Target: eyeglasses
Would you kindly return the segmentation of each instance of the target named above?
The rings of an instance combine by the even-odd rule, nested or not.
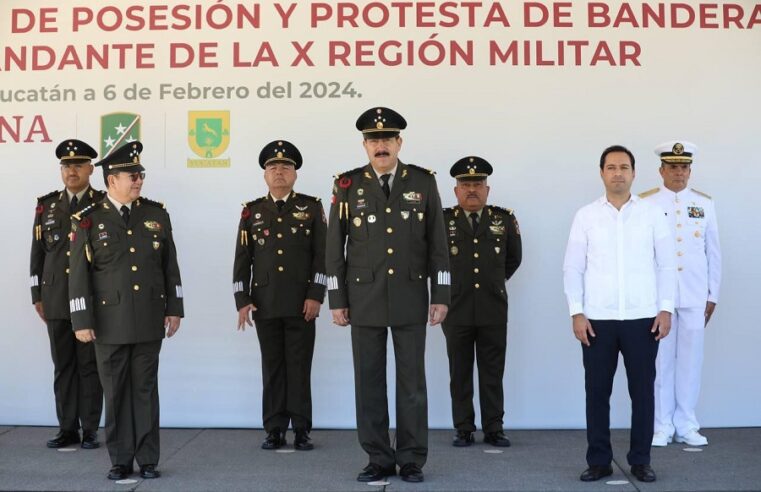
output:
[[[145,178],[145,172],[140,172],[136,173],[132,173],[127,175],[132,182],[136,182],[139,180],[137,179],[144,180]]]

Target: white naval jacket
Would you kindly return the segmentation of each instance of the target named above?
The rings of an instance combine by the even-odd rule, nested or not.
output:
[[[721,257],[716,214],[713,201],[710,196],[690,188],[686,188],[677,194],[663,187],[641,193],[640,197],[658,205],[662,208],[669,222],[676,246],[677,262],[677,290],[675,298],[675,308],[704,308],[707,301],[718,303],[721,272]]]

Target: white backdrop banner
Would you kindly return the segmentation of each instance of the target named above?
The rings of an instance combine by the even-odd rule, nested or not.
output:
[[[463,155],[476,154],[493,163],[490,203],[514,209],[523,235],[524,262],[509,284],[510,312],[505,390],[507,428],[577,428],[585,426],[582,351],[573,337],[562,288],[562,258],[573,212],[603,194],[597,163],[601,150],[615,142],[629,146],[637,158],[635,192],[660,185],[654,146],[665,140],[682,138],[699,144],[690,184],[716,198],[724,257],[723,295],[707,332],[703,390],[698,410],[703,426],[761,426],[761,332],[757,319],[761,280],[759,209],[761,110],[761,5],[749,1],[711,2],[330,1],[276,2],[113,0],[108,2],[4,0],[0,5],[0,169],[6,218],[1,249],[3,326],[0,347],[0,424],[55,424],[51,362],[45,326],[34,314],[28,287],[28,262],[36,197],[62,187],[54,146],[70,136],[87,141],[103,155],[125,133],[144,142],[145,196],[165,202],[172,217],[184,287],[186,316],[177,337],[165,342],[161,356],[160,381],[163,426],[257,427],[261,425],[261,360],[255,331],[237,332],[231,282],[234,245],[241,204],[267,192],[256,159],[263,144],[280,137],[296,144],[305,158],[295,190],[330,199],[332,175],[367,163],[354,121],[362,111],[378,104],[396,109],[409,121],[400,158],[436,170],[444,206],[455,204],[448,168]],[[315,427],[355,427],[350,331],[332,325],[325,305],[318,326],[312,377]],[[440,326],[429,329],[426,357],[431,427],[451,428],[446,349]],[[612,424],[629,426],[629,402],[623,375],[618,375],[612,402]],[[394,377],[393,348],[389,347],[389,377]],[[394,424],[393,382],[388,400]],[[103,188],[98,170],[92,183]]]

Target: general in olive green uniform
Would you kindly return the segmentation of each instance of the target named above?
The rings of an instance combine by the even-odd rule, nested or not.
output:
[[[263,392],[262,403],[264,428],[268,435],[262,447],[275,450],[285,444],[285,433],[291,423],[295,432],[295,448],[301,450],[313,449],[308,436],[312,426],[311,369],[315,338],[315,318],[324,299],[326,285],[325,260],[326,219],[320,199],[292,191],[292,184],[302,163],[302,156],[294,145],[284,140],[276,140],[265,146],[258,157],[271,191],[266,196],[245,204],[241,214],[236,243],[233,284],[236,307],[239,311],[252,304],[256,309],[253,314],[262,353]],[[289,177],[277,187],[272,182],[276,173],[287,173]],[[279,189],[283,192],[282,196],[272,196]],[[310,300],[315,312],[309,312]]]
[[[407,126],[399,114],[387,108],[372,108],[357,119],[357,126],[363,133],[370,164],[339,175],[335,180],[330,214],[326,255],[329,301],[335,323],[342,325],[351,323],[358,435],[360,443],[369,456],[369,466],[357,477],[361,482],[395,474],[395,464],[400,465],[402,478],[408,481],[422,481],[421,469],[427,458],[427,398],[424,359],[427,320],[429,312],[429,278],[432,325],[441,321],[449,303],[450,274],[441,202],[433,173],[417,166],[402,163],[395,157],[401,145],[399,131]],[[392,332],[396,365],[396,450],[390,445],[386,376],[386,351],[388,326]]]
[[[508,300],[505,283],[520,266],[522,255],[521,237],[516,217],[511,210],[485,204],[488,194],[487,178],[492,172],[492,166],[482,158],[471,156],[460,160],[451,167],[450,174],[457,179],[458,186],[454,189],[460,205],[443,210],[447,231],[452,279],[451,306],[442,328],[446,337],[449,362],[453,420],[457,433],[453,442],[454,446],[467,446],[474,442],[472,434],[476,429],[473,401],[473,375],[474,353],[477,360],[482,428],[485,442],[497,446],[509,446],[510,442],[503,432],[504,399],[503,394],[503,379],[506,351]]]
[[[179,326],[179,318],[183,316],[183,293],[169,215],[161,204],[139,196],[144,172],[139,156],[143,146],[139,141],[124,145],[99,162],[109,185],[107,197],[74,217],[72,229],[71,270],[69,289],[73,328],[78,331],[94,329],[96,354],[106,402],[106,441],[113,467],[108,477],[121,480],[132,472],[133,458],[140,465],[142,478],[154,478],[158,476],[155,466],[159,459],[159,398],[157,378],[159,353],[166,329],[170,337]],[[130,198],[117,200],[124,192],[125,185]]]
[[[82,447],[87,449],[98,448],[97,434],[102,410],[103,394],[98,375],[93,345],[78,342],[72,330],[69,308],[68,284],[69,268],[69,234],[71,227],[70,215],[103,198],[106,193],[90,188],[89,177],[92,171],[91,161],[98,153],[83,141],[68,138],[56,147],[56,156],[60,161],[62,176],[66,188],[61,191],[55,191],[39,198],[36,209],[31,254],[30,277],[32,301],[46,322],[54,368],[54,391],[59,429],[59,434],[47,443],[48,447],[56,448],[80,442],[79,432],[80,424],[83,431]]]

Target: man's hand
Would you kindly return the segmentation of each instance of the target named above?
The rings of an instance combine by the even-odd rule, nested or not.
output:
[[[584,345],[588,347],[591,345],[589,337],[597,337],[589,321],[583,313],[579,313],[572,316],[572,326],[575,337]]]
[[[84,343],[88,343],[94,341],[96,337],[93,329],[81,329],[75,331],[75,335],[78,341]]]
[[[443,304],[431,304],[429,310],[429,324],[432,326],[438,325],[439,323],[443,322],[445,318],[448,311],[448,306]]]
[[[334,324],[341,326],[346,326],[350,323],[349,314],[349,308],[343,308],[341,309],[332,309],[331,312]]]
[[[656,341],[666,337],[670,331],[671,327],[671,313],[664,311],[660,311],[656,317],[652,328],[651,333],[657,333],[656,337]]]
[[[41,301],[39,301],[34,303],[34,307],[36,312],[40,318],[43,322],[47,322],[44,313],[43,306]]]
[[[716,303],[708,301],[706,304],[705,313],[705,322],[704,326],[708,326],[707,325],[711,318],[716,307]]]
[[[249,304],[238,310],[238,318],[237,331],[245,331],[246,325],[253,327],[254,326],[251,318],[252,314],[252,311],[256,311],[257,309],[253,304]]]
[[[303,311],[305,321],[309,322],[317,317],[320,311],[321,303],[315,300],[311,299],[306,299],[304,303]]]
[[[166,316],[164,320],[164,324],[166,331],[167,337],[171,337],[178,331],[180,324],[181,318],[178,316]]]

